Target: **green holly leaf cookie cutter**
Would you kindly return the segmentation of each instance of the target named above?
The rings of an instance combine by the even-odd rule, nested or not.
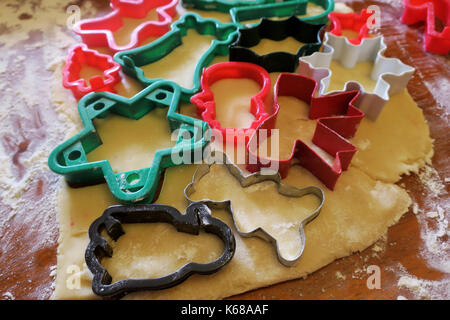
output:
[[[230,13],[233,22],[240,28],[246,28],[253,27],[259,24],[261,22],[255,23],[245,23],[245,21],[267,18],[278,18],[303,15],[307,13],[307,8],[308,2],[315,4],[323,8],[325,10],[317,15],[301,17],[299,19],[303,21],[315,24],[326,24],[328,21],[328,14],[334,10],[334,0],[293,0],[295,1],[274,2],[272,1],[257,5],[238,6],[230,9]]]
[[[209,140],[210,130],[206,122],[183,115],[178,112],[181,93],[181,89],[176,83],[169,81],[160,81],[149,86],[131,98],[127,98],[107,92],[98,92],[87,95],[79,101],[78,110],[84,129],[55,148],[49,156],[48,164],[51,170],[64,176],[70,186],[83,186],[106,182],[112,194],[123,203],[150,202],[154,199],[160,180],[162,170],[168,167],[190,163],[194,163],[201,155]],[[111,113],[131,119],[138,120],[156,108],[168,108],[167,117],[172,135],[176,129],[177,137],[174,147],[162,149],[156,151],[150,167],[124,172],[115,173],[107,160],[89,162],[86,155],[102,144],[100,137],[96,130],[93,120],[97,118],[106,118]],[[151,127],[147,133],[151,135]]]
[[[158,39],[144,46],[129,50],[120,52],[114,55],[114,60],[122,66],[122,70],[128,75],[136,79],[144,85],[150,85],[164,79],[158,78],[147,78],[144,73],[141,67],[162,59],[175,49],[183,44],[182,38],[187,35],[188,29],[195,29],[200,35],[212,35],[217,37],[211,43],[210,47],[206,50],[198,61],[193,76],[193,87],[189,89],[181,86],[181,100],[188,103],[191,97],[200,90],[200,81],[202,70],[209,65],[216,56],[227,56],[229,52],[229,45],[237,39],[238,33],[238,29],[236,25],[232,23],[224,24],[217,20],[208,18],[203,18],[199,15],[195,13],[186,13],[176,22],[172,24],[170,31]]]

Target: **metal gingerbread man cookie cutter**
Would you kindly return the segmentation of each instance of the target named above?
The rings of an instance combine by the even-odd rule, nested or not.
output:
[[[194,274],[205,275],[215,273],[228,264],[234,255],[236,246],[234,236],[231,229],[223,222],[211,216],[210,211],[206,205],[195,203],[188,206],[185,214],[181,214],[177,209],[167,205],[154,204],[125,206],[111,206],[104,211],[103,215],[92,223],[89,229],[89,235],[90,241],[85,253],[85,260],[89,270],[93,273],[92,288],[94,293],[102,297],[111,298],[119,298],[132,292],[147,290],[159,290],[169,288],[179,284]],[[180,232],[198,235],[200,230],[214,234],[220,238],[225,245],[221,255],[213,261],[208,263],[201,263],[189,262],[177,270],[165,276],[153,278],[125,279],[112,283],[112,277],[101,263],[103,257],[113,257],[113,248],[100,233],[104,228],[113,241],[117,241],[125,232],[122,224],[158,223],[158,222],[171,224]]]
[[[194,174],[192,181],[189,185],[187,185],[184,191],[185,198],[191,203],[205,204],[212,209],[225,209],[231,214],[235,228],[239,235],[243,237],[258,237],[273,244],[276,249],[278,259],[280,263],[286,266],[294,266],[302,256],[305,246],[306,239],[305,234],[304,227],[318,216],[324,204],[325,196],[321,188],[313,186],[307,187],[302,189],[282,183],[281,177],[278,173],[268,174],[262,174],[259,172],[247,175],[244,174],[241,169],[232,162],[225,153],[218,151],[211,152],[211,159],[218,159],[218,164],[226,166],[229,172],[240,184],[244,188],[267,181],[271,181],[277,185],[277,189],[280,194],[287,197],[302,197],[308,195],[313,195],[318,198],[320,203],[314,211],[307,217],[301,221],[298,231],[300,235],[301,243],[297,256],[293,258],[286,258],[280,252],[277,240],[263,228],[259,227],[249,232],[243,232],[236,223],[236,219],[231,200],[216,201],[211,199],[193,200],[190,198],[196,191],[196,187],[200,180],[206,176],[210,171],[210,166],[215,164],[204,163],[200,165]]]
[[[51,170],[64,176],[71,186],[83,186],[106,182],[113,195],[122,202],[129,203],[152,201],[157,191],[162,171],[164,168],[187,163],[194,163],[196,158],[209,142],[208,134],[209,128],[206,122],[183,115],[178,112],[181,93],[180,87],[175,83],[168,81],[161,81],[147,87],[130,99],[107,92],[98,92],[87,95],[81,99],[78,105],[78,110],[84,129],[58,146],[51,152],[48,162]],[[86,155],[103,143],[96,129],[93,120],[97,118],[105,118],[111,113],[131,119],[138,120],[156,108],[167,108],[167,119],[171,133],[178,130],[177,141],[173,147],[156,151],[150,167],[124,172],[115,173],[107,160],[89,162]],[[147,133],[151,135],[151,127]]]
[[[383,55],[386,48],[382,35],[372,38],[363,38],[360,45],[355,45],[349,42],[347,38],[340,36],[336,36],[327,32],[324,37],[324,47],[323,52],[316,52],[309,56],[301,57],[299,62],[298,73],[314,79],[320,84],[319,95],[324,95],[329,93],[328,89],[332,75],[331,71],[329,68],[332,60],[337,60],[344,68],[352,68],[359,62],[373,61],[373,68],[371,74],[371,78],[377,82],[373,92],[367,92],[359,82],[355,81],[348,81],[343,88],[344,91],[360,90],[361,94],[356,101],[355,105],[364,112],[367,118],[374,121],[378,118],[391,96],[404,90],[408,82],[414,73],[415,69],[403,63],[398,58],[388,58]]]

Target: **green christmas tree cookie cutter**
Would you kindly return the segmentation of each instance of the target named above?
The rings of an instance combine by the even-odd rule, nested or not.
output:
[[[114,196],[124,203],[149,202],[153,200],[159,184],[161,174],[163,169],[172,166],[193,163],[201,157],[203,150],[209,142],[209,127],[206,122],[178,113],[181,91],[180,87],[176,83],[169,81],[161,81],[149,86],[130,99],[107,92],[98,92],[87,95],[81,99],[78,105],[78,110],[84,129],[55,148],[50,154],[48,163],[51,170],[64,176],[71,186],[82,186],[105,182]],[[115,173],[107,160],[89,162],[86,155],[102,144],[93,122],[94,118],[105,118],[111,113],[137,120],[149,113],[156,108],[168,108],[167,117],[171,133],[178,129],[177,139],[173,147],[156,151],[153,161],[150,167],[125,172]]]
[[[197,63],[193,76],[193,88],[185,88],[181,86],[181,99],[185,102],[189,102],[191,96],[200,90],[200,81],[202,70],[209,65],[216,56],[226,56],[229,52],[228,46],[237,39],[238,33],[238,29],[236,25],[232,23],[224,24],[217,20],[213,19],[206,19],[195,13],[186,13],[178,21],[172,24],[171,30],[163,36],[153,42],[141,47],[117,53],[113,59],[121,65],[123,71],[145,85],[150,85],[163,79],[152,79],[145,76],[142,66],[150,64],[163,58],[176,48],[183,44],[182,39],[187,33],[187,29],[194,29],[202,35],[212,35],[218,37],[212,41],[210,46],[207,51],[203,54]]]
[[[230,9],[230,14],[234,23],[240,28],[247,28],[255,26],[260,23],[244,23],[244,21],[266,18],[272,18],[277,17],[277,18],[303,15],[307,13],[307,6],[308,2],[315,4],[323,8],[323,12],[317,15],[307,16],[299,18],[300,20],[315,24],[326,24],[328,21],[328,14],[334,10],[334,0],[296,0],[292,1],[265,3],[260,5],[233,7],[235,8]]]

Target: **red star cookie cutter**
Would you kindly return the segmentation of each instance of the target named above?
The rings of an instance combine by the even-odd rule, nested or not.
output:
[[[354,13],[345,13],[333,12],[329,13],[328,17],[331,22],[331,27],[330,32],[337,36],[342,36],[342,30],[350,30],[358,32],[358,37],[353,39],[348,39],[351,44],[357,45],[361,44],[362,39],[370,37],[369,32],[368,19],[375,13],[371,10],[363,9],[360,14]]]
[[[105,91],[115,93],[114,88],[113,90],[114,85],[121,81],[121,77],[119,73],[121,67],[111,56],[98,53],[97,51],[89,49],[83,43],[70,48],[63,71],[63,86],[68,89],[71,89],[76,99],[80,99],[85,95],[92,92]],[[90,78],[88,85],[85,79],[80,78],[80,72],[84,65],[88,65],[99,69],[103,71],[103,76],[97,75]]]
[[[307,77],[291,73],[280,73],[274,88],[274,113],[264,122],[260,125],[251,137],[247,146],[247,161],[246,168],[251,172],[256,172],[264,168],[277,168],[282,178],[286,177],[294,159],[298,160],[299,164],[316,176],[326,187],[333,190],[339,177],[343,171],[347,169],[357,148],[347,140],[355,134],[359,124],[364,116],[363,112],[353,105],[361,91],[349,91],[317,97],[315,96],[318,86],[316,81]],[[331,165],[313,149],[303,141],[298,139],[294,141],[291,156],[287,159],[279,160],[260,157],[256,152],[261,141],[259,133],[263,129],[268,130],[268,136],[275,127],[276,120],[280,107],[278,100],[278,96],[292,96],[304,101],[310,105],[309,119],[317,119],[316,128],[311,142],[336,158]]]
[[[424,34],[425,42],[424,46],[426,51],[433,53],[446,55],[450,52],[450,0],[403,0],[404,9],[401,20],[404,24],[413,24],[419,22],[425,22],[426,25]],[[435,26],[436,18],[437,18],[445,25],[441,32],[437,31]]]
[[[268,72],[263,68],[255,64],[244,62],[224,62],[215,64],[203,70],[201,81],[201,85],[202,91],[191,98],[191,103],[196,105],[198,113],[204,121],[208,123],[211,129],[220,131],[224,145],[227,141],[232,142],[236,145],[241,141],[247,143],[250,136],[261,123],[269,117],[265,107],[266,99],[270,92],[271,88],[271,81]],[[216,120],[216,104],[214,99],[214,95],[210,88],[215,82],[225,79],[236,79],[239,78],[245,78],[254,80],[261,86],[261,90],[254,96],[250,99],[250,111],[255,117],[255,119],[248,128],[223,128],[218,120]],[[243,135],[244,141],[238,138]]]
[[[150,37],[160,37],[169,31],[173,17],[177,14],[176,7],[178,0],[137,0],[133,1],[129,0],[114,0],[110,2],[113,10],[110,14],[103,17],[83,20],[77,23],[74,27],[74,32],[81,36],[83,42],[90,47],[108,47],[114,52],[128,50],[137,47],[146,39]],[[122,27],[124,18],[144,19],[149,12],[155,8],[158,16],[158,21],[151,20],[143,22],[131,32],[129,44],[121,46],[116,43],[113,33]]]

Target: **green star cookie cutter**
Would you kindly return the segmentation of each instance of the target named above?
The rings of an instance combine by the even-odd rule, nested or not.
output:
[[[237,39],[238,33],[238,29],[236,25],[232,23],[224,24],[217,20],[208,18],[206,19],[195,13],[186,13],[176,22],[172,24],[171,30],[163,36],[153,42],[141,47],[117,53],[113,59],[122,66],[122,70],[128,75],[135,78],[144,85],[150,85],[163,79],[152,79],[145,76],[142,66],[150,64],[163,58],[176,48],[183,44],[182,39],[187,33],[187,29],[194,29],[202,35],[212,35],[218,37],[212,41],[210,46],[207,51],[203,54],[197,63],[193,76],[193,88],[185,88],[181,86],[181,100],[188,103],[191,97],[200,90],[200,81],[202,70],[209,65],[216,56],[226,56],[229,52],[229,45]]]
[[[323,12],[317,15],[307,16],[299,18],[300,20],[315,24],[326,24],[328,21],[328,14],[334,10],[334,0],[294,0],[296,1],[273,2],[250,6],[241,6],[230,9],[230,14],[234,23],[240,28],[245,28],[254,27],[260,23],[244,23],[244,21],[266,18],[272,18],[277,17],[277,18],[303,15],[307,13],[307,6],[308,2],[315,4],[323,8]]]
[[[172,166],[193,163],[198,160],[209,141],[210,130],[206,122],[178,113],[181,91],[180,87],[176,83],[169,81],[161,81],[149,86],[131,98],[127,98],[107,92],[98,92],[87,95],[81,99],[78,105],[78,110],[84,129],[55,148],[50,154],[48,163],[51,170],[64,176],[68,183],[72,186],[82,186],[100,183],[106,181],[112,194],[119,200],[125,203],[150,202],[154,199],[159,183],[162,170]],[[102,144],[93,122],[97,118],[105,118],[111,113],[131,119],[138,120],[156,108],[168,108],[167,117],[172,135],[176,129],[177,139],[173,147],[157,150],[152,163],[150,167],[125,172],[115,173],[107,160],[89,162],[86,155]]]

